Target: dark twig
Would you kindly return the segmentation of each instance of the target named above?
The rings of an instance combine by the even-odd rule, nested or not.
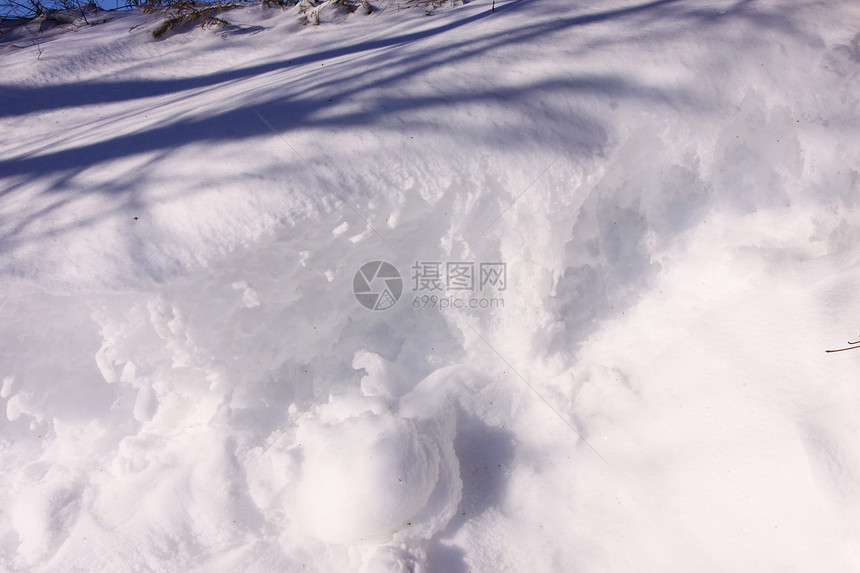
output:
[[[848,340],[849,347],[838,349],[830,350],[826,350],[827,353],[838,352],[849,350],[857,349],[860,348],[860,341],[853,342],[849,341]]]

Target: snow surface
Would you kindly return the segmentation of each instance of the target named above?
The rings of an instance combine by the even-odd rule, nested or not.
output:
[[[750,0],[569,1],[475,0],[429,11],[380,2],[372,15],[321,10],[321,26],[300,26],[298,8],[250,6],[230,11],[228,28],[184,30],[154,41],[155,17],[128,13],[74,32],[0,37],[0,559],[7,571],[363,571],[367,572],[856,571],[860,568],[859,352],[823,353],[855,339],[860,328],[860,4],[854,1]],[[408,272],[416,261],[506,262],[503,308],[413,309]],[[388,260],[404,272],[405,297],[390,311],[368,312],[351,294],[356,269],[372,260]]]

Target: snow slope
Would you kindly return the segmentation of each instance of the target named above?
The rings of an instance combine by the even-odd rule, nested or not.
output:
[[[860,454],[857,450],[860,352],[823,353],[857,339],[860,302],[860,5],[850,1],[655,0],[596,1],[475,0],[429,11],[381,2],[372,15],[321,10],[321,26],[301,26],[297,8],[249,6],[226,13],[231,26],[152,39],[153,17],[127,12],[99,25],[36,39],[23,33],[0,37],[0,492],[0,569],[12,571],[473,571],[856,571],[860,566]],[[426,309],[410,281],[416,261],[506,263],[503,307]],[[404,275],[404,297],[390,310],[368,311],[352,295],[355,272],[374,259],[389,261]]]

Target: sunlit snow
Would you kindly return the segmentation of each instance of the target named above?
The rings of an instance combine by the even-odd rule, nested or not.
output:
[[[383,0],[370,15],[322,8],[319,25],[302,25],[298,6],[250,5],[223,13],[229,27],[181,29],[156,41],[157,16],[109,12],[106,22],[60,33],[9,32],[0,38],[0,567],[9,571],[233,571],[401,572],[860,571],[860,352],[824,353],[858,341],[860,317],[860,4],[854,1],[742,0],[474,0],[430,8]]]

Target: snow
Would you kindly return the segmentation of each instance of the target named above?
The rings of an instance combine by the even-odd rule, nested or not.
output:
[[[497,1],[476,0],[424,10],[381,1],[371,15],[321,9],[319,26],[302,26],[298,9],[252,5],[227,11],[228,28],[184,29],[155,41],[155,16],[113,12],[106,23],[36,36],[21,30],[0,37],[0,569],[12,571],[473,571],[854,571],[860,568],[860,519],[857,352],[824,353],[857,339],[860,271],[860,5],[849,1]],[[506,285],[470,295],[502,298],[503,305],[470,307],[462,292],[428,307],[411,281],[415,262],[506,263]],[[389,310],[369,311],[353,295],[354,274],[369,261],[388,261],[403,275],[403,297]]]

